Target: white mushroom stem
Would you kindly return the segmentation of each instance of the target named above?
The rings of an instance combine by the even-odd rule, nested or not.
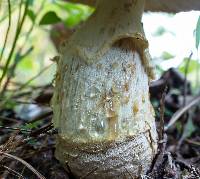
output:
[[[144,174],[149,168],[157,149],[157,137],[154,118],[154,112],[149,100],[149,95],[148,86],[149,80],[152,76],[152,69],[149,62],[150,61],[147,48],[148,44],[143,33],[141,19],[143,10],[144,0],[108,0],[99,0],[96,11],[83,27],[76,32],[62,49],[62,56],[58,63],[55,92],[53,97],[54,125],[58,128],[59,132],[57,137],[56,154],[57,159],[65,164],[67,162],[73,173],[77,176],[83,176],[95,169],[87,178],[113,178],[127,176],[138,176],[139,173]]]

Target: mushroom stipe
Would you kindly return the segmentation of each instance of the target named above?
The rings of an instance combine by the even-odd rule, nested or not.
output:
[[[153,77],[153,71],[148,50],[148,43],[145,37],[141,21],[144,5],[144,0],[117,0],[109,0],[99,0],[95,12],[81,28],[75,32],[65,45],[61,49],[61,57],[58,62],[55,91],[53,99],[54,125],[58,130],[56,149],[56,158],[64,164],[67,163],[74,175],[78,177],[84,176],[91,171],[94,171],[86,178],[123,178],[123,175],[130,179],[130,174],[133,176],[144,175],[148,170],[157,151],[157,135],[154,118],[154,112],[149,99],[149,82]]]

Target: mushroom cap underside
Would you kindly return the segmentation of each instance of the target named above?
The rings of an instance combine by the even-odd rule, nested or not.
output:
[[[169,1],[163,0],[147,0],[146,3],[145,7],[145,11],[160,12],[166,12],[175,13],[183,11],[200,10],[200,1],[198,0],[189,0],[191,1],[185,0],[167,0]],[[68,0],[69,2],[80,3],[85,4],[91,6],[95,6],[97,0]]]

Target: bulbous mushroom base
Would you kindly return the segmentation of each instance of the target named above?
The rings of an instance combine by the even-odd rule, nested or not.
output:
[[[152,69],[150,62],[148,51],[148,43],[144,36],[141,20],[145,0],[117,0],[100,0],[95,12],[89,20],[77,31],[61,49],[61,57],[58,61],[58,65],[55,90],[52,102],[54,115],[53,119],[54,125],[58,130],[59,134],[57,139],[56,154],[57,159],[64,164],[67,162],[72,172],[78,177],[82,177],[88,174],[87,178],[132,178],[146,172],[151,165],[152,160],[156,152],[157,135],[155,126],[154,113],[149,98],[149,81],[152,77]]]
[[[152,138],[152,131],[149,130],[145,132],[125,139],[120,141],[109,141],[97,143],[76,143],[71,141],[61,136],[57,136],[57,143],[56,150],[55,154],[57,159],[62,162],[64,166],[68,165],[73,173],[75,173],[77,177],[82,177],[87,175],[86,179],[87,178],[95,179],[98,178],[133,178],[145,174],[151,165],[154,156],[157,148],[156,144]]]
[[[150,166],[157,149],[157,136],[154,118],[154,112],[149,100],[148,77],[142,62],[141,55],[135,50],[131,40],[127,39],[119,42],[107,51],[98,62],[88,65],[78,58],[71,58],[67,53],[65,57],[59,64],[59,71],[63,76],[57,75],[57,84],[53,99],[54,109],[54,125],[58,126],[59,134],[57,138],[56,154],[56,158],[64,164],[67,162],[72,172],[79,177],[89,174],[88,178],[125,178],[130,178],[144,174]]]

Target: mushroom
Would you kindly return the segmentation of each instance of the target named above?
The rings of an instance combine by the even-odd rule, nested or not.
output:
[[[200,10],[200,1],[198,0],[189,0],[191,1],[185,0],[151,0],[147,0],[145,3],[145,11],[147,11],[158,12],[158,11],[174,13],[182,11],[199,10]],[[96,6],[95,5],[97,1],[98,0],[66,0],[70,2],[80,3],[92,6]]]
[[[145,0],[98,0],[95,12],[83,26],[75,32],[61,48],[61,57],[57,62],[58,64],[56,78],[55,90],[52,102],[54,115],[53,118],[54,126],[58,129],[55,156],[64,166],[68,165],[73,173],[78,177],[84,176],[89,173],[88,178],[111,178],[136,177],[145,174],[151,165],[153,159],[157,151],[157,135],[154,117],[154,112],[149,99],[149,82],[153,77],[153,71],[148,50],[148,42],[145,37],[141,20],[144,8]],[[95,1],[87,0],[90,4]]]

